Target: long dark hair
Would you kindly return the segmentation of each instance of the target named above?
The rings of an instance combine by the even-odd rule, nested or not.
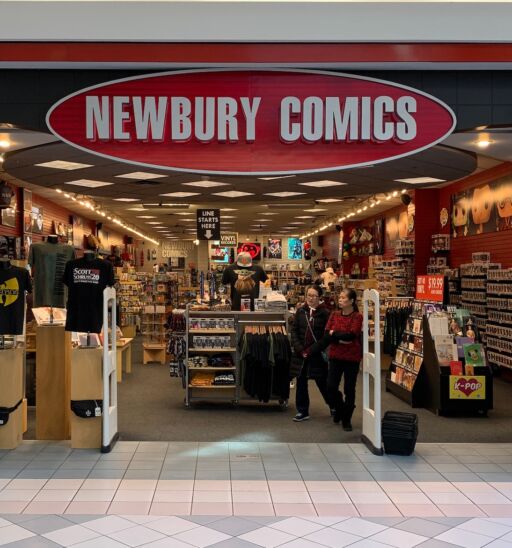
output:
[[[359,312],[359,310],[357,304],[357,294],[355,290],[350,288],[345,288],[347,289],[343,289],[341,293],[346,293],[346,294],[350,301],[352,301],[352,305],[355,312]]]

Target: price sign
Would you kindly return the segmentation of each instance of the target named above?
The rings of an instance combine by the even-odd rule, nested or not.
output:
[[[197,238],[200,240],[220,240],[220,209],[197,209]]]
[[[417,276],[416,295],[416,299],[421,300],[425,300],[433,302],[443,302],[444,290],[444,275],[423,275],[421,276]]]

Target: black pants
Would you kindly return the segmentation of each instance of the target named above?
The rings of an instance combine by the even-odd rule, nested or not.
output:
[[[359,362],[355,362],[340,360],[330,360],[329,363],[327,383],[327,393],[331,408],[334,408],[339,416],[347,415],[350,420],[355,404],[355,393],[357,378],[359,370]],[[344,375],[344,396],[339,389],[340,382]]]
[[[302,369],[301,374],[297,377],[296,392],[296,406],[297,412],[307,415],[309,415],[309,409],[310,401],[308,387],[308,381],[309,381],[307,364],[305,364]],[[329,402],[327,395],[327,370],[325,375],[314,379],[319,390],[328,406]]]

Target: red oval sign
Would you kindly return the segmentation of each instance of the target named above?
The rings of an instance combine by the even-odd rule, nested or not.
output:
[[[448,106],[428,94],[402,85],[360,76],[327,72],[264,69],[260,70],[196,70],[154,74],[113,81],[78,91],[56,103],[47,114],[47,126],[59,138],[73,146],[94,154],[141,166],[180,171],[213,174],[274,175],[338,170],[388,161],[410,155],[439,143],[451,133],[455,126],[455,115]]]

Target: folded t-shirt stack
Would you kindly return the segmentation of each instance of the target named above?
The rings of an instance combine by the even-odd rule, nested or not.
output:
[[[234,385],[235,383],[235,379],[234,374],[230,373],[228,374],[216,374],[213,383],[215,385]]]
[[[204,387],[211,386],[214,382],[214,373],[208,372],[198,372],[193,374],[190,384],[195,387]]]

